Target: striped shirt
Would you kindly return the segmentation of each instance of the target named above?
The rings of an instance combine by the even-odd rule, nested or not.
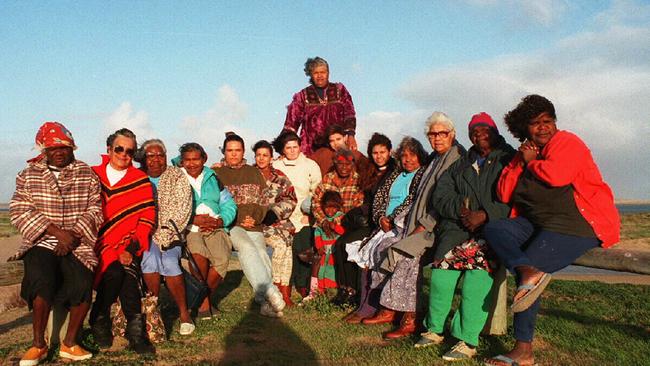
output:
[[[21,259],[28,250],[37,245],[52,249],[58,244],[57,238],[44,234],[51,223],[64,230],[70,230],[81,237],[81,243],[72,253],[88,268],[92,271],[98,263],[93,248],[96,241],[98,229],[102,221],[102,217],[99,181],[88,165],[77,159],[61,170],[57,179],[43,159],[37,162],[30,163],[27,168],[20,172],[16,179],[16,190],[10,202],[11,223],[22,233],[23,241],[17,253],[8,260]]]
[[[349,177],[337,183],[338,175],[336,171],[332,171],[325,175],[315,191],[312,200],[312,213],[318,226],[327,219],[325,215],[320,202],[325,191],[333,191],[337,192],[341,195],[343,202],[343,212],[346,213],[354,208],[359,207],[363,204],[364,194],[359,185],[359,175],[356,171],[351,173]],[[339,225],[343,215],[334,220]]]

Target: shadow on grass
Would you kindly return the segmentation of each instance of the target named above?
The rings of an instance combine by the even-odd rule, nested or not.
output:
[[[243,279],[244,275],[242,270],[229,270],[224,278],[224,282],[219,285],[214,293],[211,298],[211,303],[217,308],[221,301],[225,298],[232,292],[239,287]]]
[[[164,285],[161,289],[159,299],[159,304],[161,304],[161,316],[165,327],[166,337],[169,340],[171,335],[173,326],[180,316],[178,308],[166,287]],[[244,271],[238,270],[228,272],[223,283],[219,286],[211,298],[211,302],[213,306],[218,308],[218,304],[233,291],[239,287],[242,281]]]
[[[611,329],[614,329],[621,334],[624,334],[630,337],[635,337],[642,341],[650,340],[650,331],[643,327],[637,326],[627,323],[622,323],[589,316],[570,311],[554,309],[544,309],[540,314],[562,318],[572,322],[578,323],[587,326],[593,326],[595,323],[602,327],[604,326]]]
[[[281,319],[270,318],[259,315],[259,306],[252,301],[247,312],[225,338],[225,351],[219,365],[314,365],[318,364],[316,352],[305,342]]]
[[[26,325],[31,324],[32,321],[31,316],[31,312],[29,313],[24,315],[18,318],[6,323],[2,324],[0,324],[0,333],[4,333],[9,331],[15,328]]]

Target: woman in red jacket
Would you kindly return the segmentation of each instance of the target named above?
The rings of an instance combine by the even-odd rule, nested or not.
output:
[[[530,95],[523,98],[516,108],[506,114],[505,122],[513,136],[523,142],[511,163],[502,172],[497,188],[498,197],[504,202],[512,205],[511,218],[488,223],[485,229],[485,235],[490,245],[509,270],[518,277],[518,286],[513,300],[515,348],[510,352],[487,360],[486,365],[534,365],[532,346],[536,315],[540,307],[540,295],[550,280],[550,274],[568,266],[588,250],[599,245],[605,248],[612,246],[619,240],[620,222],[611,189],[603,180],[589,149],[582,140],[570,132],[557,129],[555,110],[551,102],[540,95]]]

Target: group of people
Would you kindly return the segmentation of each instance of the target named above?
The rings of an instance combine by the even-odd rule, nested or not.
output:
[[[58,122],[45,122],[35,138],[41,152],[17,177],[16,190],[10,204],[11,220],[23,235],[23,245],[12,259],[23,259],[25,268],[21,294],[33,311],[33,343],[19,364],[36,366],[48,353],[44,333],[51,307],[61,303],[70,310],[70,321],[58,355],[63,358],[80,361],[92,357],[76,340],[87,313],[95,341],[101,349],[113,345],[111,307],[118,299],[127,324],[125,334],[131,349],[142,355],[156,352],[147,335],[141,299],[146,293],[158,297],[162,277],[179,311],[180,335],[190,335],[196,328],[193,318],[210,318],[214,312],[211,296],[226,276],[232,249],[237,251],[242,270],[252,288],[261,315],[282,318],[285,307],[293,305],[292,290],[295,286],[303,304],[336,288],[335,303],[352,305],[355,309],[344,318],[346,323],[364,325],[394,323],[396,327],[382,336],[387,340],[419,335],[415,348],[443,344],[447,334],[456,342],[442,357],[449,361],[475,358],[480,334],[490,314],[495,273],[503,266],[516,276],[517,286],[513,300],[515,346],[510,352],[485,360],[488,365],[533,365],[532,343],[540,296],[552,275],[595,246],[609,247],[619,240],[620,223],[610,187],[604,182],[587,146],[574,134],[557,128],[554,104],[540,95],[528,95],[503,118],[510,133],[522,142],[517,150],[507,144],[489,113],[476,113],[467,124],[471,146],[466,149],[457,141],[455,124],[445,113],[435,112],[427,119],[423,133],[433,151],[429,155],[417,137],[405,136],[394,149],[389,137],[376,132],[368,142],[367,156],[357,150],[355,112],[351,97],[343,84],[330,82],[328,62],[318,57],[306,61],[305,70],[311,84],[293,96],[282,132],[271,142],[262,139],[252,146],[256,162],[250,166],[244,158],[245,142],[237,133],[228,132],[220,148],[224,158],[210,167],[204,147],[192,142],[183,144],[169,165],[164,141],[152,138],[138,146],[134,133],[124,127],[108,137],[102,163],[92,168],[73,157],[76,146],[70,132]],[[187,249],[196,265],[188,267],[192,274],[205,280],[209,294],[195,310],[188,306],[181,262],[182,247],[177,246],[174,225],[186,233]],[[428,308],[422,305],[423,267],[431,265]],[[461,278],[461,300],[447,332],[443,329]]]

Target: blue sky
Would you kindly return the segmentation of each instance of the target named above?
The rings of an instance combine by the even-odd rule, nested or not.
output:
[[[461,142],[467,144],[466,125],[471,115],[482,110],[492,114],[504,134],[514,144],[501,119],[525,94],[540,93],[556,103],[559,126],[576,132],[587,142],[618,198],[650,199],[648,151],[639,149],[650,138],[650,3],[642,1],[476,0],[428,2],[243,2],[81,1],[0,2],[0,86],[0,125],[5,132],[1,135],[0,200],[6,202],[13,191],[14,177],[31,155],[35,132],[44,120],[58,120],[70,128],[79,146],[77,157],[91,164],[97,163],[107,134],[123,125],[136,131],[140,139],[161,137],[173,151],[183,142],[197,141],[205,145],[212,161],[222,158],[217,149],[226,130],[235,130],[251,144],[261,138],[271,139],[281,128],[291,95],[308,83],[302,71],[304,59],[318,55],[329,60],[332,80],[344,82],[353,96],[357,112],[359,141],[363,148],[372,131],[383,131],[396,141],[406,134],[421,138],[423,122],[435,109],[445,111],[456,121]]]

